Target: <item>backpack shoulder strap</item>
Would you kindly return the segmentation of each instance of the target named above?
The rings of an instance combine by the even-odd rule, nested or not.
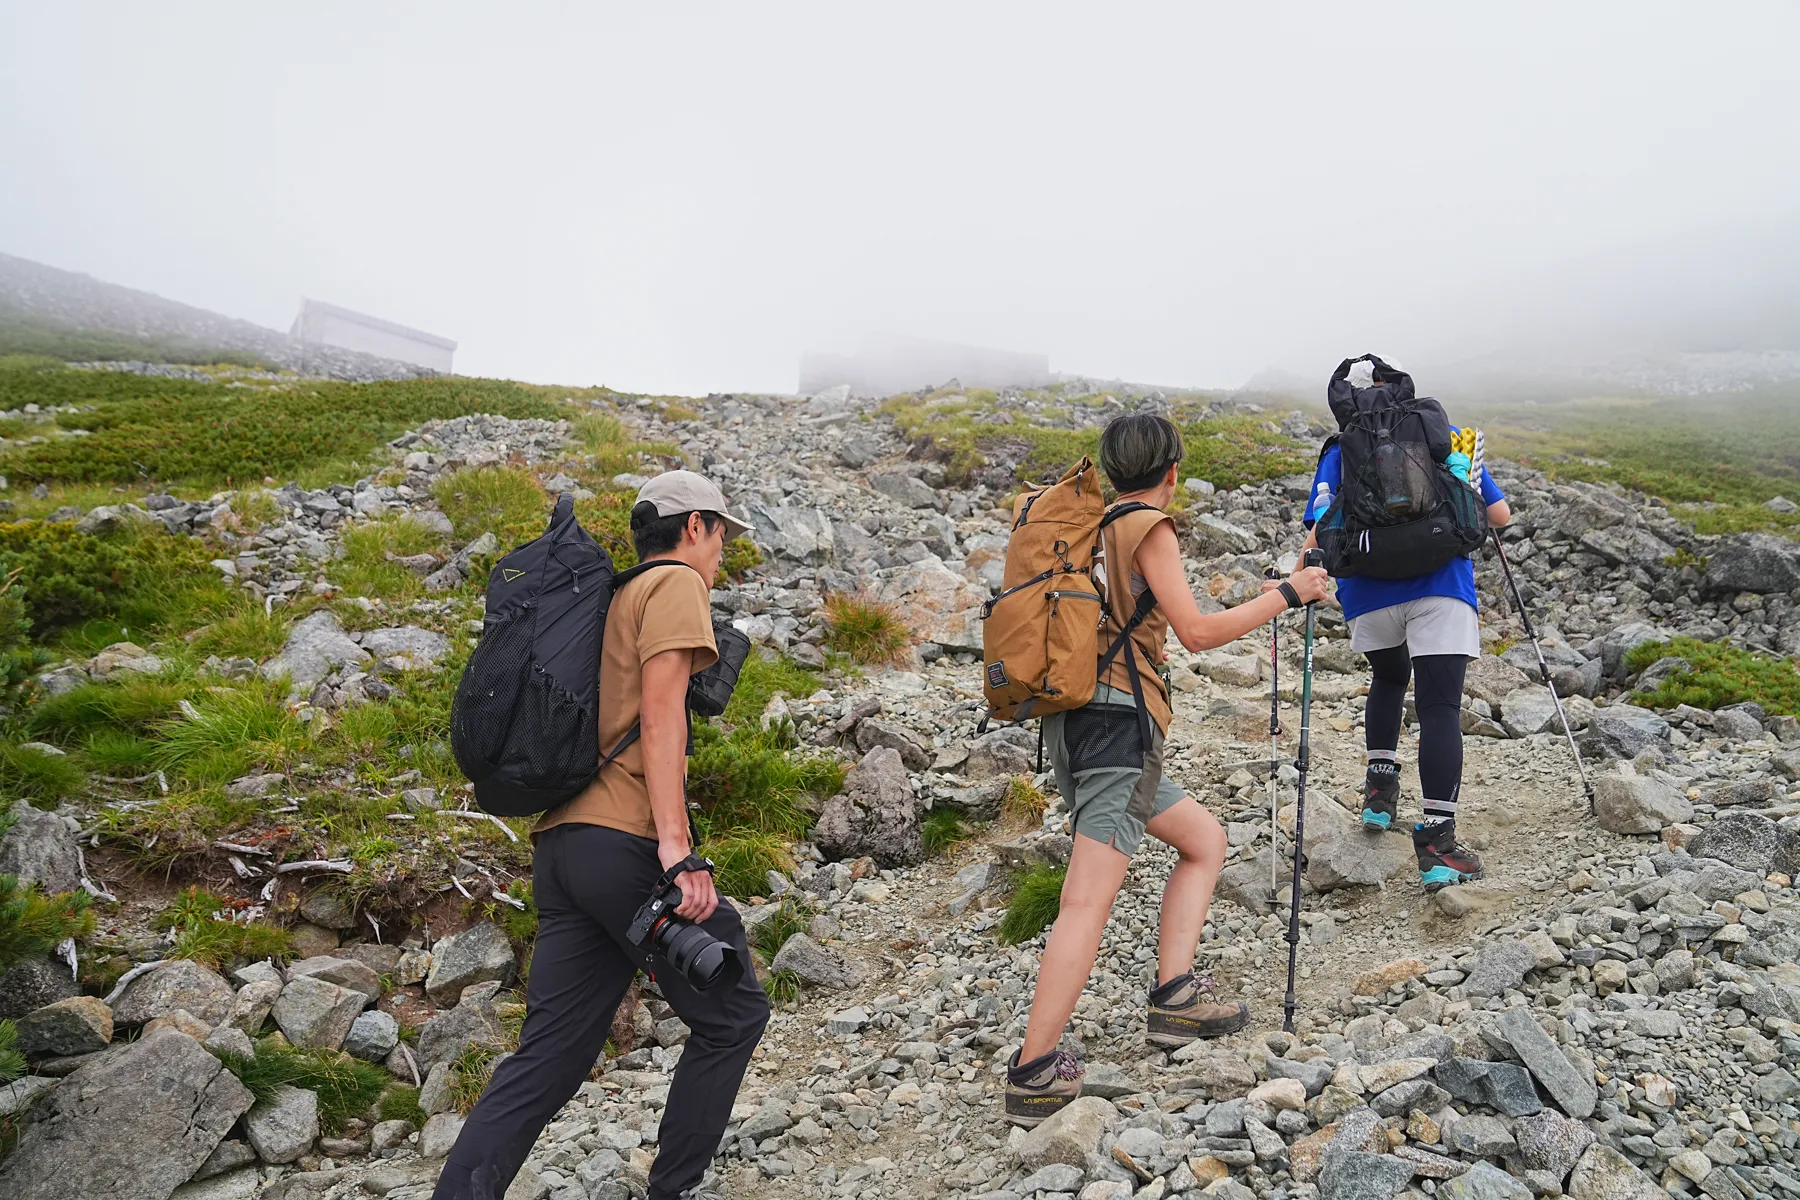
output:
[[[698,573],[691,565],[676,559],[650,559],[616,574],[613,580],[613,590],[615,594],[626,583],[649,571],[662,566],[686,566]]]
[[[1147,510],[1162,512],[1153,506],[1143,502],[1133,501],[1113,505],[1103,515],[1099,527],[1103,529],[1117,519],[1134,512]]]

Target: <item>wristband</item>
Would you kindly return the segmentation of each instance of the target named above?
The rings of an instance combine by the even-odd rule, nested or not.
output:
[[[1285,599],[1289,609],[1296,609],[1304,606],[1300,599],[1297,592],[1289,581],[1284,580],[1279,583],[1278,589]]]

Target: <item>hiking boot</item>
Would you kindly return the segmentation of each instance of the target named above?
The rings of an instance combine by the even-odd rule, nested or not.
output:
[[[1249,1022],[1248,1006],[1241,1002],[1227,1004],[1207,1001],[1214,987],[1212,978],[1188,972],[1150,991],[1146,1040],[1153,1045],[1169,1049],[1179,1048],[1201,1038],[1215,1038],[1239,1031]]]
[[[1456,842],[1454,822],[1443,821],[1430,828],[1422,824],[1416,826],[1412,835],[1424,891],[1434,892],[1444,887],[1480,879],[1484,873],[1480,857]]]
[[[1016,1050],[1009,1065],[1005,1096],[1005,1117],[1008,1122],[1024,1128],[1032,1128],[1062,1109],[1080,1095],[1083,1069],[1073,1053],[1058,1049],[1020,1066]]]
[[[1367,772],[1361,812],[1361,821],[1364,828],[1372,832],[1388,832],[1397,816],[1397,806],[1400,790],[1398,769],[1390,765],[1384,767],[1371,764]]]

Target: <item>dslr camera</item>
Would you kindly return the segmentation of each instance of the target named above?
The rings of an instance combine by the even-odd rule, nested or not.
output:
[[[722,979],[735,980],[744,968],[734,947],[717,939],[700,926],[675,914],[682,897],[674,876],[692,870],[713,871],[713,862],[692,855],[663,873],[650,897],[637,910],[626,932],[627,940],[644,952],[658,954],[698,990],[708,990]]]

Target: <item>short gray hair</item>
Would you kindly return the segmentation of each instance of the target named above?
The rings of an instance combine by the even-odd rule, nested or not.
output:
[[[1117,492],[1137,491],[1154,486],[1171,464],[1179,462],[1184,456],[1184,443],[1179,429],[1165,417],[1149,413],[1123,415],[1110,422],[1102,432],[1099,449],[1100,465]]]

